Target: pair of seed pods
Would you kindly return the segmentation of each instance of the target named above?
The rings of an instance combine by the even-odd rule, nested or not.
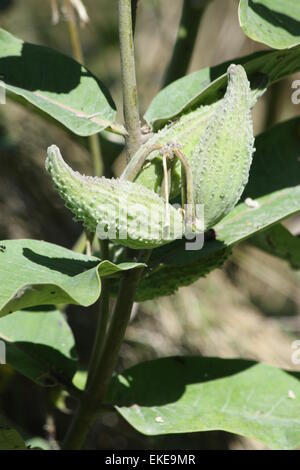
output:
[[[48,147],[46,168],[51,175],[55,185],[66,205],[89,232],[96,233],[101,239],[106,237],[121,245],[136,249],[154,248],[170,242],[191,232],[196,233],[210,228],[230,211],[237,203],[247,182],[254,149],[254,141],[251,114],[252,101],[250,87],[245,71],[241,65],[231,65],[228,69],[228,85],[224,98],[209,106],[202,106],[186,114],[151,137],[135,154],[119,179],[98,178],[85,176],[73,171],[64,161],[57,146]],[[183,210],[170,204],[180,193]]]

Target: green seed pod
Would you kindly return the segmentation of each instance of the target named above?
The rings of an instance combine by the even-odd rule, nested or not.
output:
[[[166,203],[157,194],[138,184],[120,180],[85,176],[73,171],[64,161],[58,148],[54,145],[48,148],[46,163],[46,169],[51,175],[57,189],[67,206],[75,214],[75,220],[82,222],[85,227],[89,232],[104,235],[121,245],[136,249],[155,248],[182,237],[183,227],[183,218],[181,212],[174,209],[171,205],[167,204],[168,219],[169,223],[166,227]]]
[[[213,115],[216,104],[208,106],[202,106],[180,117],[176,122],[166,126],[161,130],[154,134],[136,153],[125,169],[121,177],[123,179],[134,181],[160,194],[163,180],[162,150],[155,150],[150,153],[146,159],[144,166],[143,163],[143,154],[147,154],[150,149],[155,148],[158,144],[162,146],[170,143],[177,144],[184,155],[190,161],[194,149],[205,131],[209,117]],[[175,161],[172,173],[170,192],[170,199],[174,198],[181,192],[181,166],[179,161]]]
[[[252,159],[254,141],[251,114],[251,108],[254,104],[251,96],[250,87],[245,71],[241,65],[231,65],[228,69],[228,86],[224,98],[210,106],[203,106],[183,116],[175,123],[162,129],[140,148],[124,171],[121,178],[134,180],[161,194],[161,187],[163,179],[162,158],[162,150],[152,151],[146,159],[146,163],[142,169],[143,154],[158,145],[177,144],[186,158],[191,168],[193,176],[194,203],[204,205],[204,228],[208,229],[229,212],[238,201],[247,182]],[[174,198],[180,193],[181,181],[180,164],[177,160],[172,172],[170,199]]]
[[[194,189],[194,204],[204,204],[204,220],[206,229],[211,227],[228,213],[237,203],[247,183],[254,150],[254,141],[251,114],[251,101],[250,86],[244,68],[239,65],[231,65],[228,69],[228,86],[224,98],[220,101],[208,123],[205,132],[194,150],[190,164],[193,173]]]
[[[155,251],[143,276],[138,286],[135,299],[138,302],[149,300],[159,297],[173,294],[181,287],[190,285],[200,278],[205,276],[213,270],[220,268],[231,254],[231,248],[221,245],[219,249],[206,252],[203,257],[199,252],[186,259],[184,264],[181,257],[184,246],[179,243],[176,248],[171,246],[166,249],[171,251],[165,251],[165,246]],[[126,261],[126,254],[124,250],[111,251],[112,255],[118,253],[117,257],[113,259],[115,263],[120,263]],[[116,295],[118,291],[118,284],[117,279],[111,281],[111,290],[113,295]],[[172,261],[164,260],[164,253],[175,253],[176,251],[176,256],[172,256]],[[170,254],[167,254],[168,259]]]
[[[213,270],[222,266],[231,253],[231,249],[225,248],[217,251],[204,259],[196,261],[193,263],[185,265],[165,265],[163,264],[146,273],[139,285],[136,294],[136,301],[140,302],[153,299],[159,297],[173,294],[181,287],[190,285],[200,278],[205,276]]]

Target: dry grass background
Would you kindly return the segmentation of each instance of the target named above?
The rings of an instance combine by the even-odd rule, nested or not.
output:
[[[147,302],[135,308],[122,351],[120,367],[131,365],[141,360],[176,354],[194,354],[228,357],[240,356],[255,359],[288,368],[296,367],[291,364],[291,344],[294,338],[300,338],[300,312],[299,273],[292,271],[286,263],[245,244],[235,250],[232,257],[221,270],[217,270],[189,287],[181,289],[176,295]],[[61,147],[74,167],[88,173],[92,172],[88,151],[79,142],[60,129],[14,104],[9,103],[0,109],[1,154],[0,195],[0,238],[41,238],[71,247],[80,232],[54,192],[44,169],[44,156],[46,147],[54,142]],[[181,4],[180,0],[140,0],[136,37],[137,70],[141,112],[145,110],[158,89],[173,46]],[[207,9],[200,29],[190,70],[194,70],[253,52],[262,47],[245,37],[238,25],[237,0],[213,0]],[[117,104],[120,117],[122,112],[117,30],[116,2],[108,0],[85,0],[92,21],[81,33],[87,66],[108,85]],[[203,448],[260,449],[264,446],[252,440],[228,437],[225,433],[208,433],[159,439],[144,438],[133,431],[116,415],[109,413],[102,418],[91,439],[100,448],[133,448],[137,447],[178,448]],[[54,47],[66,53],[71,53],[64,21],[54,27],[51,23],[50,2],[37,0],[16,1],[12,8],[0,16],[3,27],[26,40]],[[289,118],[299,113],[299,109],[290,102],[290,79],[285,81],[283,86],[271,89],[257,106],[254,112],[255,132],[260,132],[269,123]],[[70,322],[76,335],[83,364],[87,359],[96,313],[84,314],[76,307],[69,312]],[[293,219],[293,231],[299,233],[299,220]],[[42,423],[47,412],[43,409],[37,423]],[[122,154],[114,170],[119,171],[123,161]],[[267,113],[271,102],[273,107],[272,116]],[[56,416],[59,425],[63,418]]]

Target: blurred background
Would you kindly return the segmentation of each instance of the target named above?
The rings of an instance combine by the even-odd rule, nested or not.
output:
[[[239,246],[221,270],[217,270],[189,287],[183,288],[175,295],[143,303],[135,307],[119,362],[119,368],[127,367],[143,360],[162,356],[190,354],[228,357],[243,356],[287,368],[297,368],[291,361],[291,345],[294,339],[300,339],[300,272],[292,271],[287,263],[271,256],[245,243]],[[70,214],[54,191],[51,182],[44,169],[45,152],[48,146],[54,143],[60,147],[73,167],[88,174],[92,174],[92,161],[85,141],[71,135],[28,110],[8,101],[6,105],[0,107],[0,239],[25,238],[42,239],[71,248],[81,232],[81,227],[73,222]],[[137,75],[141,116],[159,90],[172,52],[183,0],[139,0],[135,38]],[[0,368],[0,404],[11,421],[30,438],[46,439],[53,450],[63,437],[70,418],[70,409],[74,405],[53,391],[39,388],[6,366]],[[116,413],[107,412],[99,419],[87,445],[88,448],[110,449],[263,449],[262,445],[257,442],[220,432],[215,432],[157,437],[145,437],[133,430]],[[80,31],[86,66],[107,85],[116,103],[122,121],[122,103],[118,41],[117,0],[83,0],[91,19]],[[245,37],[238,23],[238,0],[212,0],[207,8],[201,22],[189,71],[193,71],[266,48]],[[26,41],[51,47],[72,56],[66,20],[62,15],[58,24],[52,24],[51,0],[0,0],[0,26]],[[299,75],[274,85],[256,106],[253,114],[256,134],[277,122],[299,114],[299,107],[291,103],[291,82]],[[83,309],[72,306],[65,312],[76,338],[81,368],[86,368],[95,330],[96,308]],[[112,171],[116,176],[125,164],[122,142],[111,142],[101,138],[102,157],[109,162],[113,162]],[[292,233],[300,233],[300,218],[295,217],[286,222]]]

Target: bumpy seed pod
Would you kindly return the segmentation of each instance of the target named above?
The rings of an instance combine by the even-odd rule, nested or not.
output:
[[[193,181],[194,203],[204,205],[204,219],[205,229],[209,229],[232,209],[239,199],[247,182],[252,159],[254,141],[251,114],[251,108],[254,104],[245,70],[239,65],[231,65],[228,69],[228,86],[224,98],[210,106],[203,106],[183,116],[175,123],[161,130],[139,149],[123,173],[122,178],[134,180],[159,193],[161,192],[163,173],[161,160],[162,150],[154,150],[160,145],[171,143],[179,146],[190,166],[193,174]],[[177,161],[172,173],[170,199],[180,194],[181,181],[180,165]],[[147,155],[146,163],[143,167],[143,155]]]
[[[229,256],[232,251],[228,248],[223,248],[215,252],[213,252],[205,258],[186,265],[169,265],[167,266],[163,264],[157,267],[152,270],[148,270],[139,285],[136,294],[136,301],[140,302],[153,299],[159,297],[173,294],[181,287],[190,285],[200,278],[205,276],[214,269],[221,267]]]
[[[185,243],[175,242],[167,250],[163,247],[156,250],[149,263],[148,269],[144,271],[144,275],[138,286],[135,299],[138,302],[149,300],[162,296],[174,294],[180,287],[187,286],[191,284],[200,278],[205,276],[213,270],[220,268],[231,254],[231,248],[220,245],[219,249],[208,251],[193,252],[193,256],[186,258],[184,263],[182,256],[185,247]],[[116,251],[110,253],[113,255],[117,253],[117,257],[113,261],[119,263],[126,260],[125,250],[116,249]],[[112,295],[116,295],[118,291],[118,283],[116,278],[111,284]],[[164,257],[166,254],[167,260]],[[169,255],[174,254],[174,256]]]
[[[230,211],[238,201],[247,183],[254,150],[254,142],[251,109],[252,100],[250,92],[250,86],[244,68],[239,65],[231,65],[228,69],[228,86],[224,98],[220,101],[208,123],[204,133],[194,150],[190,164],[193,173],[194,189],[194,204],[204,204],[205,229],[210,228]]]
[[[85,176],[73,171],[64,161],[58,148],[54,145],[48,148],[46,163],[46,169],[51,175],[57,189],[67,206],[75,214],[75,220],[82,222],[86,229],[92,233],[96,232],[98,236],[107,234],[107,238],[121,245],[136,249],[155,248],[182,237],[183,229],[183,218],[181,212],[168,205],[168,227],[165,222],[166,204],[157,194],[138,184],[120,180]]]
[[[135,181],[160,194],[163,180],[163,172],[162,161],[163,151],[156,148],[170,143],[177,144],[187,160],[190,160],[194,149],[206,129],[208,120],[213,114],[216,104],[208,106],[202,106],[180,117],[176,122],[166,126],[161,130],[156,133],[138,150],[129,163],[121,176],[121,179]],[[181,166],[179,161],[174,161],[174,165],[172,171],[170,194],[171,199],[180,194],[181,186]],[[148,156],[143,159],[143,155]]]

